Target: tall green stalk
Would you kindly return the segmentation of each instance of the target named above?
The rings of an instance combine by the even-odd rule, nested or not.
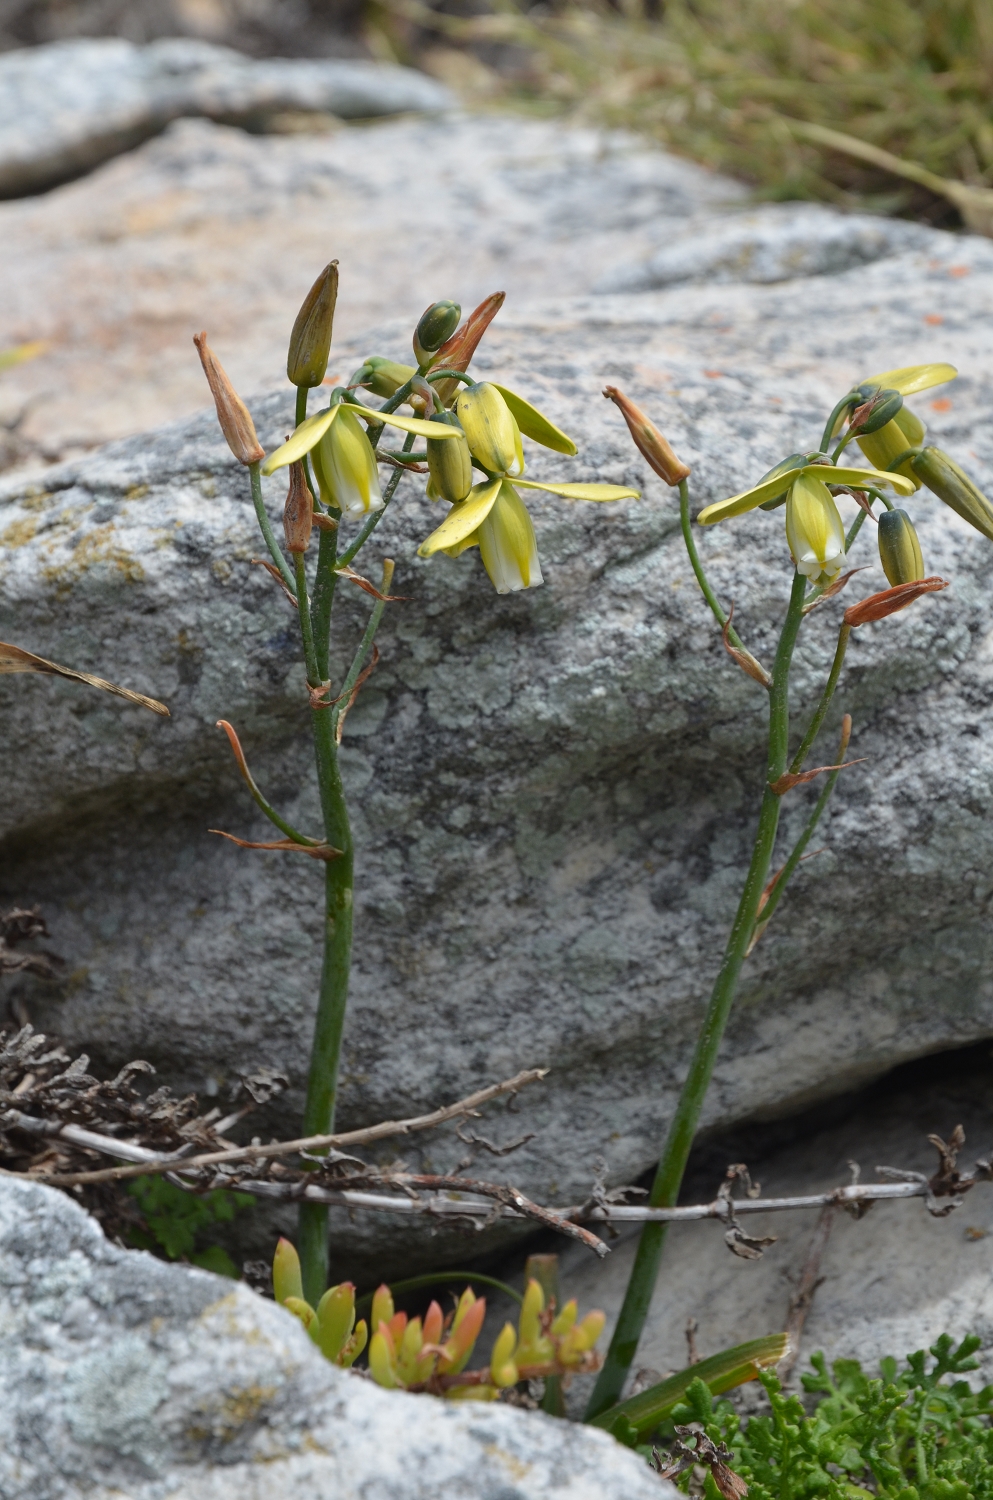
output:
[[[768,787],[786,771],[789,729],[789,672],[802,614],[807,579],[795,572],[788,610],[778,645],[772,676],[766,782],[750,867],[687,1076],[670,1126],[649,1199],[650,1207],[675,1207],[687,1162],[755,924],[761,897],[768,878],[782,800]],[[587,1420],[599,1415],[618,1400],[641,1337],[657,1279],[668,1225],[650,1222],[643,1227],[632,1272],[609,1349],[586,1412]]]

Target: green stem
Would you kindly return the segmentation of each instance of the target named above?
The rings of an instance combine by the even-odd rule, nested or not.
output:
[[[728,616],[722,608],[707,578],[695,544],[689,512],[689,494],[686,480],[682,480],[679,485],[680,501],[680,518],[683,538],[692,568],[705,599],[722,629],[727,625]],[[728,641],[738,649],[746,650],[736,631],[731,626],[728,630]]]
[[[383,507],[369,515],[356,537],[338,560],[338,567],[349,566],[384,516],[405,471],[397,468],[391,476],[383,493]],[[407,452],[413,447],[414,434],[409,434],[402,451]]]
[[[854,393],[850,393],[837,403],[827,420],[821,442],[819,451],[825,454],[828,450],[828,446],[834,434],[835,425],[839,417],[852,405]]]
[[[386,599],[377,600],[370,616],[367,626],[338,695],[339,701],[333,711],[333,724],[336,742],[340,737],[338,730],[339,722],[348,711],[350,695],[361,673],[363,662],[372,644],[384,611]],[[394,565],[392,559],[384,559],[380,592],[387,593],[393,577]]]
[[[395,1299],[408,1293],[428,1286],[464,1280],[468,1284],[482,1284],[499,1290],[520,1305],[523,1300],[522,1295],[507,1284],[494,1277],[476,1272],[452,1270],[424,1274],[390,1284],[390,1289]],[[357,1317],[365,1315],[371,1307],[374,1293],[370,1292],[356,1299],[355,1309]]]
[[[777,650],[772,679],[766,781],[752,857],[741,898],[687,1076],[669,1130],[649,1199],[650,1206],[674,1206],[735,994],[767,878],[777,832],[781,801],[768,786],[784,772],[788,751],[790,665],[801,621],[806,579],[795,572],[789,606]],[[644,1225],[616,1328],[586,1413],[588,1421],[618,1401],[644,1327],[660,1267],[667,1226],[661,1223]]]
[[[315,646],[307,584],[305,561],[303,553],[294,553],[295,581],[294,586],[298,604],[298,608],[308,681],[312,687],[319,687],[324,679],[320,674]]]
[[[314,710],[315,754],[326,841],[342,851],[341,857],[326,864],[322,968],[302,1127],[305,1136],[330,1133],[333,1127],[341,1046],[349,983],[352,938],[354,854],[346,802],[340,774],[331,710]],[[299,1208],[298,1241],[305,1298],[315,1306],[327,1287],[328,1247],[328,1209],[325,1205],[302,1203]]]
[[[319,538],[316,575],[312,603],[312,616],[315,650],[318,669],[322,682],[327,680],[330,674],[329,659],[331,615],[337,579],[336,567],[337,559],[338,531],[322,531]]]
[[[249,465],[252,498],[259,526],[271,556],[279,571],[284,582],[291,593],[295,593],[296,586],[293,573],[288,564],[284,555],[275,538],[264,504],[261,486],[260,463],[256,462]]]
[[[791,775],[799,773],[820,729],[837,685],[844,660],[852,627],[843,622],[840,631],[835,655],[831,670],[820,701],[802,742],[789,768]]]
[[[295,426],[299,427],[306,418],[309,393],[309,387],[299,386],[296,389],[295,416]],[[311,472],[308,454],[303,454],[303,462],[305,477],[312,495],[316,499],[319,494],[318,488],[314,482]]]
[[[794,871],[799,863],[831,797],[841,769],[831,772],[813,809],[804,830],[786,862],[780,871],[766,905],[762,908],[757,925],[764,929],[774,913]],[[837,757],[838,765],[842,762],[847,751],[850,736],[846,729],[842,734]]]

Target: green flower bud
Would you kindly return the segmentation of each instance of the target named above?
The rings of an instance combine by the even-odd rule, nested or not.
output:
[[[851,413],[850,426],[851,433],[872,434],[896,418],[903,406],[903,397],[898,391],[880,389],[874,393]]]
[[[503,396],[494,385],[484,382],[464,388],[458,396],[454,407],[460,424],[465,432],[470,451],[483,467],[491,473],[515,476],[524,471],[523,451],[519,428]]]
[[[915,477],[971,525],[989,539],[993,541],[993,505],[964,472],[948,455],[936,447],[929,445],[911,460]]]
[[[465,499],[473,485],[472,459],[464,436],[454,440],[428,440],[426,445],[428,465],[431,477],[432,498],[441,497],[454,505]],[[457,427],[459,423],[452,413],[437,414],[431,421]]]
[[[420,366],[428,364],[430,356],[441,347],[456,330],[461,316],[461,305],[449,300],[433,303],[427,308],[418,323],[413,338],[413,350]]]
[[[880,559],[886,577],[891,586],[918,581],[924,578],[925,572],[920,544],[913,524],[905,511],[896,508],[881,514],[878,523],[878,544]]]
[[[373,356],[367,359],[365,364],[370,373],[363,385],[375,394],[385,399],[390,398],[417,373],[415,368],[397,363],[384,357]]]
[[[900,474],[909,479],[919,488],[921,483],[912,468],[910,457],[903,459],[894,470],[893,463],[910,448],[917,448],[922,444],[926,431],[924,424],[916,414],[903,405],[895,417],[877,430],[857,436],[856,440],[864,455],[876,469]]]
[[[290,382],[299,387],[315,387],[322,383],[327,371],[338,285],[338,263],[335,259],[324,269],[311,288],[300,309],[292,329],[287,358],[287,372]]]

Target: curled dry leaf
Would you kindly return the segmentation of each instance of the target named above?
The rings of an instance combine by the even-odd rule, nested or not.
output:
[[[251,564],[264,567],[274,579],[294,609],[298,609],[298,601],[296,597],[288,588],[277,567],[267,559],[257,558],[251,558]]]
[[[302,844],[288,838],[274,841],[246,841],[222,830],[210,829],[208,831],[223,837],[243,848],[282,852],[295,852],[304,854],[319,860],[330,861],[341,856],[342,851],[326,843],[317,842]]]
[[[846,586],[847,582],[859,572],[867,569],[867,564],[839,576],[810,602],[804,605],[802,613],[806,615],[824,601],[835,596]],[[869,514],[873,514],[870,509]]]
[[[847,609],[844,616],[845,623],[854,628],[886,617],[907,607],[924,594],[941,591],[949,586],[949,582],[935,575],[924,579],[898,585],[870,596]]]
[[[367,579],[348,566],[342,566],[335,570],[338,576],[346,578],[378,600],[385,602],[406,601],[410,596],[401,596],[383,593]]]
[[[774,782],[769,782],[769,787],[777,796],[781,796],[794,787],[812,780],[823,773],[838,771],[863,762],[868,758],[863,757],[855,760],[843,762],[837,765],[823,766],[799,773],[784,773]]]
[[[117,685],[94,675],[77,671],[57,664],[11,644],[0,642],[0,673],[12,673],[31,672],[48,675],[54,675],[80,682],[118,696],[166,717],[170,716],[170,711],[162,702]]]
[[[369,663],[358,676],[344,706],[340,711],[335,732],[336,743],[341,744],[345,718],[353,705],[362,687],[375,669],[380,659],[380,653],[377,646],[373,645],[371,659]],[[334,702],[341,702],[340,698]]]
[[[742,669],[750,677],[769,689],[772,683],[771,675],[753,655],[745,649],[736,647],[731,644],[729,637],[734,614],[734,604],[732,600],[727,618],[722,629],[722,638],[724,647],[728,654]]]

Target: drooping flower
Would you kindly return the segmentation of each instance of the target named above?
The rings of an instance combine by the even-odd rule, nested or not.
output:
[[[856,441],[869,462],[878,469],[898,472],[913,482],[915,489],[920,487],[920,480],[913,472],[907,450],[921,447],[926,431],[925,425],[915,413],[902,405],[891,420],[876,430],[856,437]],[[892,391],[904,396],[915,394],[955,378],[958,370],[947,362],[898,368],[868,377],[859,383],[856,389],[863,401],[868,401],[880,391]]]
[[[823,480],[811,474],[804,473],[792,484],[786,505],[786,532],[791,553],[797,570],[815,582],[831,580],[839,572],[845,557],[845,529],[832,494]]]
[[[533,523],[516,487],[544,490],[565,498],[604,501],[638,497],[639,491],[623,486],[599,484],[553,484],[524,480],[522,432],[545,446],[574,455],[576,445],[525,399],[494,383],[477,384],[460,393],[454,407],[473,461],[488,477],[475,485],[417,550],[423,558],[441,551],[453,556],[478,545],[484,566],[498,593],[506,593],[537,586],[543,582]]]

